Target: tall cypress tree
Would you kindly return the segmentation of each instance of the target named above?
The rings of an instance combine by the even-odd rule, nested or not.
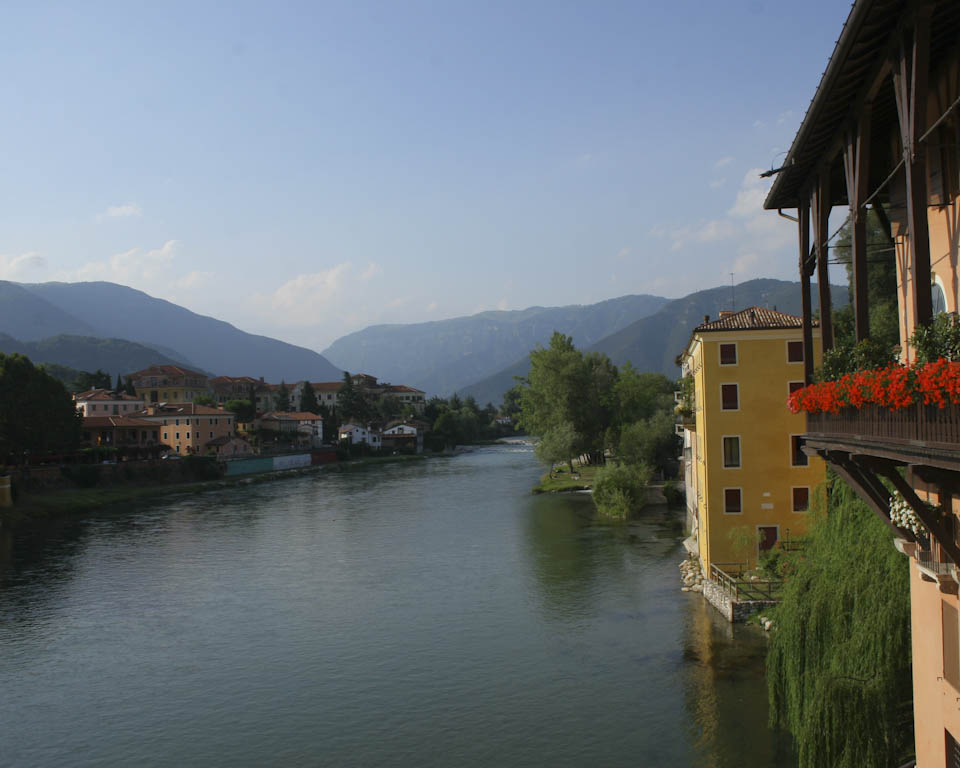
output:
[[[308,380],[303,382],[299,407],[300,412],[307,412],[316,414],[318,411],[318,403],[311,383]]]

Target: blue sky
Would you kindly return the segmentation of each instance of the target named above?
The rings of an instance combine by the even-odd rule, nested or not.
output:
[[[794,279],[796,257],[793,225],[759,209],[765,190],[756,171],[778,163],[794,135],[850,8],[843,2],[698,2],[440,2],[56,4],[25,3],[5,9],[0,41],[0,146],[0,278],[22,281],[111,279],[255,331],[321,350],[336,337],[371,324],[439,319],[488,309],[587,303],[633,292],[680,296],[699,289],[760,276]]]

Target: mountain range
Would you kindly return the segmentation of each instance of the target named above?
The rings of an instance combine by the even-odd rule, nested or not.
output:
[[[338,380],[343,373],[317,352],[264,336],[247,333],[223,321],[197,314],[170,302],[152,297],[141,291],[108,282],[22,284],[0,281],[0,331],[21,342],[35,341],[63,334],[88,337],[128,339],[158,351],[160,357],[176,359],[192,367],[222,375],[264,377],[272,381],[310,379],[316,381]],[[129,364],[125,373],[140,369]]]
[[[708,315],[716,317],[720,311],[734,306],[739,309],[751,306],[763,306],[794,314],[800,314],[800,283],[768,279],[756,279],[736,285],[703,290],[666,303],[655,313],[640,319],[592,344],[574,335],[574,342],[579,348],[605,353],[617,366],[629,361],[639,371],[660,372],[672,379],[680,374],[674,360],[688,342],[692,329]],[[525,377],[529,371],[529,356],[525,355],[500,371],[459,390],[461,396],[473,396],[480,403],[500,403],[504,392],[516,384],[516,377]],[[834,306],[845,306],[849,301],[847,287],[831,286],[831,299]],[[819,304],[815,286],[812,290],[815,311]],[[556,329],[569,334],[563,328]]]
[[[368,372],[390,381],[414,386],[431,394],[448,395],[511,364],[539,343],[546,343],[556,328],[572,335],[584,344],[594,343],[657,311],[670,300],[653,295],[629,295],[593,304],[556,307],[535,307],[514,311],[492,311],[433,322],[372,326],[340,338],[324,351],[324,355],[341,368],[354,372]]]

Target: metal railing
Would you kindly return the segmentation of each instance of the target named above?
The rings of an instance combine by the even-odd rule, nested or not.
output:
[[[711,563],[711,577],[728,595],[732,599],[738,602],[761,601],[775,602],[780,600],[784,582],[780,580],[752,579],[743,578],[747,568],[747,563]]]

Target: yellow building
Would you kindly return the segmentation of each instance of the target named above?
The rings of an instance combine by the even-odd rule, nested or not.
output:
[[[785,405],[790,392],[804,384],[804,366],[801,318],[761,307],[752,307],[736,312],[722,313],[718,319],[697,325],[681,358],[684,375],[693,377],[695,419],[686,421],[691,467],[687,482],[688,499],[696,499],[695,534],[703,573],[710,576],[712,564],[729,572],[756,565],[760,553],[781,541],[802,535],[807,529],[808,512],[815,491],[825,478],[824,461],[806,456],[799,448],[798,437],[806,431],[806,415],[791,413]],[[815,350],[819,348],[819,334],[815,328]]]
[[[174,365],[156,365],[129,375],[127,378],[131,378],[138,397],[143,399],[147,404],[166,403],[191,403],[197,396],[210,394],[208,377],[204,374]]]

